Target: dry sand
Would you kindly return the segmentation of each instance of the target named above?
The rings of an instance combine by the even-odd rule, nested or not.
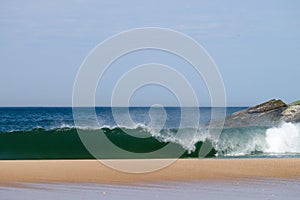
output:
[[[108,167],[95,160],[32,160],[10,161],[0,161],[0,184],[7,185],[13,182],[34,182],[38,183],[45,182],[61,182],[96,183],[119,184],[127,184],[143,182],[170,181],[210,180],[220,180],[244,178],[262,178],[266,177],[273,178],[300,178],[300,158],[252,158],[250,159],[179,159],[170,166],[154,172],[138,174],[126,173],[115,170]],[[137,163],[147,165],[154,165],[163,160],[118,160],[114,161],[126,165],[133,165]]]

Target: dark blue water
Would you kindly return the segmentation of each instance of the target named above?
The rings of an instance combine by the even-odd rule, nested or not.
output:
[[[71,107],[4,107],[0,109],[0,132],[5,132],[31,130],[36,128],[50,129],[68,127],[74,127],[74,123],[72,109]],[[82,119],[86,121],[86,126],[92,128],[96,128],[100,125],[101,126],[115,127],[116,123],[114,117],[125,115],[128,109],[129,108],[115,108],[116,112],[118,116],[113,116],[112,108],[108,107],[95,107],[99,124],[90,124],[89,121],[90,108],[82,108]],[[149,111],[150,107],[129,107],[130,116],[135,123],[138,124],[148,125],[151,120],[149,116]],[[178,128],[181,120],[181,108],[177,107],[167,107],[165,108],[167,116],[165,127],[168,128]],[[206,124],[211,119],[211,108],[207,107],[199,108],[200,118],[200,125]],[[226,109],[227,115],[245,108],[243,107],[229,107]],[[220,108],[213,108],[216,110],[220,110],[220,114],[217,116],[222,116],[224,109]]]

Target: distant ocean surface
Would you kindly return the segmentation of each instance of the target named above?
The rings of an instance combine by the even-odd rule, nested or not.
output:
[[[115,145],[124,150],[136,153],[138,156],[133,158],[147,158],[144,153],[151,152],[161,148],[170,143],[174,143],[176,148],[183,150],[182,158],[193,158],[198,157],[198,153],[203,142],[209,142],[213,147],[206,157],[234,158],[253,157],[300,157],[300,125],[288,123],[280,125],[276,127],[253,127],[231,128],[223,129],[221,135],[216,137],[213,130],[207,129],[207,124],[211,117],[211,113],[212,109],[222,116],[223,109],[217,108],[204,107],[199,108],[200,118],[199,124],[197,130],[193,127],[181,127],[184,134],[179,137],[176,134],[179,128],[182,115],[182,111],[180,107],[165,107],[166,119],[162,129],[155,129],[152,123],[156,120],[149,116],[150,107],[114,108],[114,116],[111,107],[95,107],[98,124],[91,124],[90,117],[86,109],[92,109],[83,107],[80,115],[83,125],[78,127],[74,123],[72,108],[54,107],[11,107],[0,108],[0,159],[88,159],[93,157],[83,145],[78,135],[77,130],[81,130],[86,132],[86,134],[104,134]],[[129,110],[132,122],[129,126],[127,122],[120,126],[116,125],[116,117],[120,122]],[[129,158],[116,155],[110,155],[108,148],[102,159],[116,158]],[[229,107],[226,109],[227,115],[245,108],[246,107]],[[158,158],[170,158],[174,157],[173,152],[155,156]],[[189,133],[196,131],[196,135],[191,139]],[[157,119],[161,118],[158,114]]]

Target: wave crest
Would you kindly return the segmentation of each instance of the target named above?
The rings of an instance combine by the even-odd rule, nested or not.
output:
[[[31,151],[40,154],[39,151],[50,152],[55,151],[53,149],[59,147],[64,151],[65,155],[74,158],[84,152],[83,147],[77,133],[78,129],[91,133],[103,133],[113,142],[121,148],[134,152],[149,152],[161,148],[168,143],[173,143],[186,151],[184,157],[196,157],[203,142],[211,142],[213,149],[216,153],[215,156],[225,157],[232,156],[277,156],[300,155],[300,124],[285,123],[275,127],[248,127],[223,129],[222,133],[220,137],[214,133],[214,129],[209,130],[205,128],[198,129],[186,128],[180,130],[182,134],[177,134],[179,129],[165,129],[159,130],[147,126],[143,124],[137,124],[132,127],[102,126],[97,128],[91,127],[79,127],[63,125],[59,128],[45,129],[41,127],[37,127],[31,130],[23,131],[14,131],[0,134],[0,157],[11,157],[4,154],[4,152],[21,152]],[[78,153],[71,154],[68,151],[69,148]],[[57,148],[57,156],[61,155]],[[42,142],[44,146],[41,146]]]
[[[265,137],[266,143],[266,147],[263,152],[272,153],[282,154],[285,153],[300,153],[300,124],[286,123],[285,123],[280,126],[271,128],[266,131],[266,139]]]

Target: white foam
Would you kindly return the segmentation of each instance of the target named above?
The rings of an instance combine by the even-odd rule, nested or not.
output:
[[[266,148],[263,152],[272,153],[300,153],[300,124],[286,123],[285,123],[281,125],[281,126],[268,129],[266,132]]]

